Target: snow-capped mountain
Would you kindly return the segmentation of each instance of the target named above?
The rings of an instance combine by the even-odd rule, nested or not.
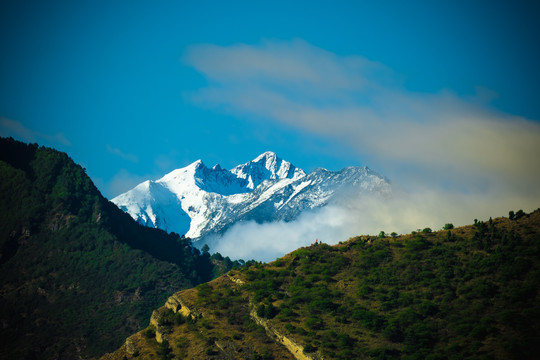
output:
[[[155,227],[185,235],[196,241],[210,234],[222,234],[227,228],[240,221],[253,220],[260,223],[280,220],[289,221],[293,220],[303,211],[321,207],[349,192],[386,194],[390,192],[389,182],[382,176],[366,167],[348,167],[338,172],[334,172],[319,168],[308,174],[286,161],[281,159],[274,152],[265,152],[252,161],[227,170],[217,165],[209,169],[199,160],[186,167],[172,171],[156,181],[148,180],[140,184],[131,190],[114,198],[112,202],[128,213],[137,221],[146,226]]]
[[[238,177],[238,178],[247,180],[247,188],[252,189],[256,188],[262,181],[266,180],[287,179],[285,178],[296,179],[305,176],[305,172],[302,170],[297,168],[290,163],[281,159],[273,152],[265,152],[252,161],[235,167],[230,172]]]

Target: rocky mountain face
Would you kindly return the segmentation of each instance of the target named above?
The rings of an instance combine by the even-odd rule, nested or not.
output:
[[[266,152],[246,164],[239,165],[230,170],[223,169],[218,165],[208,169],[200,160],[184,168],[175,170],[156,181],[149,180],[140,184],[133,189],[112,199],[114,203],[141,224],[183,234],[197,241],[211,234],[221,234],[235,223],[252,220],[261,223],[281,220],[292,221],[304,211],[322,207],[348,193],[368,193],[389,194],[390,185],[387,179],[366,167],[348,167],[338,172],[334,172],[319,168],[308,174],[271,152]]]

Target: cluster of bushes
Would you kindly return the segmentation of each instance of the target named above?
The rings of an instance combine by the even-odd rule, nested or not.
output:
[[[267,267],[252,267],[244,272],[249,283],[245,286],[259,304],[258,313],[262,316],[270,304],[277,309],[274,321],[281,322],[285,331],[305,344],[304,351],[308,353],[317,351],[327,358],[343,359],[367,356],[380,359],[401,358],[414,359],[477,358],[532,358],[540,349],[534,335],[540,333],[540,308],[538,304],[540,277],[540,242],[538,224],[521,224],[519,228],[501,220],[496,222],[491,219],[487,222],[477,221],[469,228],[457,230],[448,222],[439,233],[427,228],[414,234],[389,239],[385,237],[357,239],[334,248],[323,244],[300,249]],[[519,220],[530,216],[520,213]]]
[[[197,285],[197,305],[213,315],[203,319],[185,319],[187,330],[209,339],[224,339],[250,345],[249,352],[244,353],[246,358],[273,358],[270,347],[275,345],[262,328],[251,319],[250,310],[303,346],[306,354],[318,353],[328,359],[372,358],[377,359],[453,359],[462,358],[525,359],[534,358],[540,350],[536,337],[540,332],[539,286],[540,282],[540,212],[522,215],[519,222],[503,219],[476,221],[472,226],[455,229],[449,223],[439,232],[427,230],[397,237],[367,237],[357,238],[333,247],[323,244],[302,248],[271,264],[254,263],[233,273],[247,282],[242,286],[231,286],[228,281]],[[209,345],[207,356],[214,356],[215,347]],[[168,316],[164,323],[177,321]]]

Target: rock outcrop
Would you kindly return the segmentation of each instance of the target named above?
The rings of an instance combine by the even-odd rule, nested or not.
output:
[[[272,326],[270,322],[266,319],[259,317],[257,314],[254,306],[251,306],[250,317],[259,325],[263,326],[269,336],[287,348],[292,355],[298,360],[323,360],[323,357],[316,353],[304,353],[304,347],[300,345],[290,338],[281,333],[279,330]]]
[[[188,304],[184,301],[179,293],[175,293],[175,294],[168,298],[165,304],[165,307],[172,310],[175,314],[179,312],[185,317],[191,316],[196,317],[203,314],[192,306],[188,306]]]

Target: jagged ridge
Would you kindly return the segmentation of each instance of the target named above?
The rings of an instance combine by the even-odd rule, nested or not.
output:
[[[184,234],[196,241],[210,234],[221,234],[238,221],[254,220],[260,223],[280,220],[291,221],[304,211],[324,206],[346,192],[389,194],[390,186],[387,179],[366,167],[348,167],[338,172],[334,172],[319,168],[309,174],[280,158],[275,153],[266,152],[246,164],[239,165],[230,170],[223,169],[218,165],[208,169],[200,160],[184,168],[178,169],[155,181],[147,181],[127,192],[116,197],[112,201],[142,224]]]

